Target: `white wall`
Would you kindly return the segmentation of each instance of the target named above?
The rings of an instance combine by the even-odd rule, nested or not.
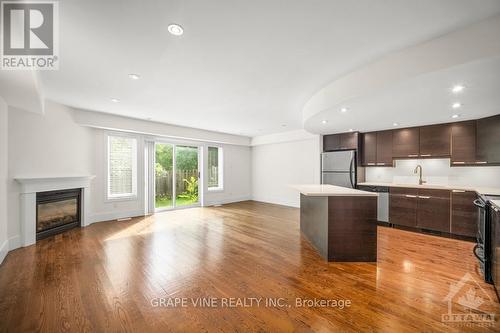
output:
[[[500,166],[462,167],[450,167],[450,159],[423,159],[419,160],[397,160],[394,168],[380,167],[374,167],[366,168],[366,182],[385,182],[408,183],[416,183],[419,177],[412,172],[419,163],[423,169],[423,179],[428,181],[428,183],[435,184],[465,186],[500,187]]]
[[[7,183],[8,161],[8,109],[7,105],[1,97],[0,100],[0,265],[7,254],[9,247],[8,243],[7,218]]]
[[[83,112],[49,101],[45,107],[45,114],[38,114],[11,107],[9,107],[8,128],[8,188],[9,222],[7,232],[11,249],[19,247],[20,224],[19,217],[19,186],[14,179],[18,177],[41,177],[79,175],[95,175],[91,188],[90,219],[94,222],[141,215],[145,212],[144,187],[144,139],[154,139],[151,135],[135,133],[130,134],[138,139],[138,198],[134,200],[115,201],[111,202],[105,200],[106,174],[106,134],[110,131],[100,128],[79,125],[77,115]],[[208,205],[251,199],[251,148],[246,146],[216,143],[224,149],[224,191],[207,192],[204,197],[204,203]],[[203,152],[207,151],[206,147],[214,144],[198,141],[197,144],[203,147]],[[143,121],[130,119],[125,122],[132,127],[134,122],[143,123]],[[157,130],[162,130],[161,124],[156,124]],[[171,125],[166,125],[165,129],[171,129]],[[117,123],[123,120],[118,118]],[[200,130],[200,135],[205,132]],[[228,139],[234,139],[231,135]]]
[[[73,122],[70,108],[53,103],[49,103],[46,107],[46,111],[44,115],[9,107],[8,128],[8,140],[9,152],[8,165],[9,209],[8,213],[9,217],[8,232],[11,248],[19,247],[20,224],[19,209],[19,186],[13,178],[20,177],[42,177],[80,175],[88,175],[93,174],[93,166],[94,130],[82,127]]]
[[[319,136],[307,135],[298,136],[295,131],[289,135],[291,141],[286,141],[283,134],[277,135],[273,144],[273,139],[269,136],[256,138],[252,141],[258,145],[252,146],[252,195],[254,200],[297,207],[299,207],[300,201],[300,196],[298,192],[290,188],[290,185],[297,184],[319,184],[320,180],[320,141]]]

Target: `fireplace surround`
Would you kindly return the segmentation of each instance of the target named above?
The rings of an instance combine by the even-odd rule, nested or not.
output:
[[[31,178],[15,178],[19,186],[21,235],[20,244],[23,247],[35,244],[37,237],[37,194],[43,192],[60,191],[71,190],[75,189],[80,190],[80,208],[78,213],[81,227],[89,226],[90,222],[89,206],[90,200],[90,185],[95,176],[71,176],[67,177]]]

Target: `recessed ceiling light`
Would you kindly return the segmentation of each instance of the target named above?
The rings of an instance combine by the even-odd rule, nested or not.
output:
[[[462,105],[461,103],[455,102],[457,103],[453,103],[452,106],[453,109],[457,109],[461,107]]]
[[[452,92],[455,93],[459,93],[461,92],[466,88],[462,85],[455,85],[454,87],[453,85]]]
[[[138,80],[140,77],[140,75],[132,73],[127,75],[129,76],[128,77],[133,80]]]
[[[286,127],[287,125],[286,124],[282,124],[281,127]]]
[[[459,118],[460,115],[459,114],[455,114],[450,117],[454,119]]]
[[[176,24],[170,24],[168,27],[168,31],[173,35],[177,36],[181,36],[183,33],[183,29],[180,25]]]
[[[120,102],[120,100],[116,98],[111,98],[111,102],[116,103]]]
[[[395,122],[394,121],[393,126],[399,126],[399,124]]]
[[[354,130],[353,129],[349,129],[349,132],[353,132]]]
[[[322,124],[326,124],[329,122],[326,120],[324,120],[323,119]]]
[[[347,107],[343,107],[339,110],[343,113],[344,113],[348,111],[348,108]]]

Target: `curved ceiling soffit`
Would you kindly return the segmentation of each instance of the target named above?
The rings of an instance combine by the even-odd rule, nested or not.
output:
[[[431,73],[471,62],[498,57],[500,53],[500,40],[497,35],[500,30],[500,14],[495,17],[453,32],[433,40],[392,53],[375,62],[353,72],[329,84],[320,90],[307,101],[302,110],[303,121],[305,130],[315,132],[311,128],[311,121],[320,114],[335,109],[339,109],[353,100],[375,92],[380,91],[403,81],[409,80],[418,76]]]

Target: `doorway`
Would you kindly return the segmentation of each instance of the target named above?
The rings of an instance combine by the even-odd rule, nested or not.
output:
[[[174,144],[170,143],[156,142],[154,152],[154,191],[155,211],[159,211],[180,208],[192,207],[200,205],[199,163],[200,147],[186,145]]]

